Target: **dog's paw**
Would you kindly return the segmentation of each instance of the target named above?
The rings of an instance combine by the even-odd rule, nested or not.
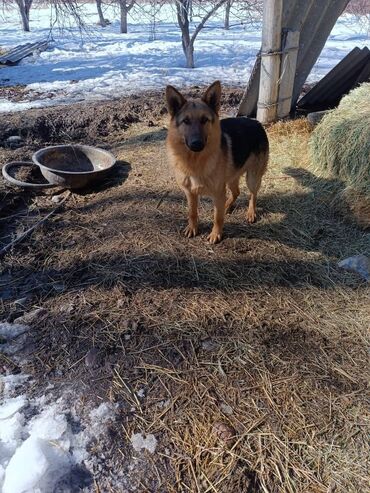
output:
[[[198,232],[198,230],[197,226],[194,226],[189,224],[184,230],[184,233],[185,237],[190,238],[197,236]]]
[[[219,243],[222,239],[222,232],[214,231],[212,231],[207,238],[208,242],[212,244],[214,244]]]
[[[246,217],[248,223],[254,223],[256,220],[256,212],[253,210],[249,210],[248,208],[247,212]]]

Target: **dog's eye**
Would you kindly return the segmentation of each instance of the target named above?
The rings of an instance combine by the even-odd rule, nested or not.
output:
[[[203,116],[200,121],[202,125],[206,124],[208,122],[208,118],[204,116]]]
[[[186,118],[184,118],[183,122],[185,125],[189,125],[190,124],[190,120],[187,116]]]

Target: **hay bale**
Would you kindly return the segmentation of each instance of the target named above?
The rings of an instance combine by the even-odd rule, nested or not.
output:
[[[340,179],[345,185],[345,194],[349,197],[358,196],[364,205],[360,210],[369,211],[370,200],[370,83],[364,83],[344,97],[338,107],[327,114],[313,132],[309,144],[311,162],[315,172],[320,175],[330,175]],[[369,217],[365,217],[361,214],[358,221],[364,226],[368,226],[370,221]],[[356,203],[356,210],[360,209]],[[349,206],[353,203],[350,199]]]

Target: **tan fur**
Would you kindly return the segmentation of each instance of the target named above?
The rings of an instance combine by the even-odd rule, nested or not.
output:
[[[210,243],[218,243],[222,238],[225,211],[229,211],[239,194],[239,180],[242,175],[246,175],[247,183],[251,196],[247,213],[247,222],[254,222],[256,218],[256,200],[262,177],[266,169],[268,157],[265,153],[258,156],[254,154],[250,155],[242,168],[235,167],[233,163],[230,138],[226,135],[227,144],[226,148],[221,148],[221,130],[218,116],[219,100],[221,88],[218,81],[208,88],[202,99],[187,100],[171,86],[167,89],[167,100],[170,107],[172,91],[176,91],[174,97],[178,95],[181,108],[176,114],[172,114],[167,139],[167,154],[175,173],[176,181],[187,197],[189,211],[188,224],[184,232],[187,237],[194,237],[198,232],[198,197],[204,195],[212,197],[214,202],[214,226],[208,238]],[[185,143],[188,134],[192,132],[191,125],[179,125],[179,117],[184,118],[190,117],[195,126],[203,118],[209,118],[211,113],[214,121],[208,121],[200,127],[199,133],[207,140],[204,149],[200,152],[192,152]],[[212,91],[216,91],[216,113],[209,110],[207,97]],[[226,187],[230,192],[230,197],[226,201]]]

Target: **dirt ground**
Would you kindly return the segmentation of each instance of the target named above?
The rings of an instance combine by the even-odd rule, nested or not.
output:
[[[307,149],[310,128],[302,121],[280,123],[268,129],[271,146],[271,160],[258,200],[258,222],[249,226],[244,218],[247,201],[245,184],[235,210],[227,217],[224,242],[211,247],[204,239],[211,226],[212,203],[204,198],[201,205],[201,235],[191,240],[182,237],[187,205],[172,176],[165,156],[166,114],[162,94],[150,93],[113,102],[35,110],[7,116],[0,123],[0,162],[29,159],[33,151],[49,143],[80,142],[108,148],[119,161],[113,173],[93,189],[73,193],[55,215],[0,260],[0,312],[9,321],[38,306],[46,312],[35,324],[26,371],[41,383],[33,391],[41,394],[49,382],[57,389],[72,388],[87,401],[109,398],[120,405],[120,415],[109,436],[94,453],[104,455],[104,467],[93,472],[93,483],[83,491],[132,492],[351,493],[366,491],[368,483],[369,367],[368,355],[369,287],[357,275],[338,269],[337,260],[370,250],[369,236],[354,223],[340,199],[341,182],[317,177],[310,172]],[[54,208],[55,189],[30,193],[1,184],[0,227],[1,247]],[[137,454],[128,440],[135,432],[153,433],[159,442],[155,453]],[[227,89],[223,102],[223,115],[232,115],[242,91]],[[23,138],[22,147],[9,150],[5,140],[12,134]],[[85,364],[85,354],[94,346],[99,356],[93,368]],[[27,307],[22,310],[14,300],[27,297]],[[2,361],[3,371],[9,371],[12,361]]]

